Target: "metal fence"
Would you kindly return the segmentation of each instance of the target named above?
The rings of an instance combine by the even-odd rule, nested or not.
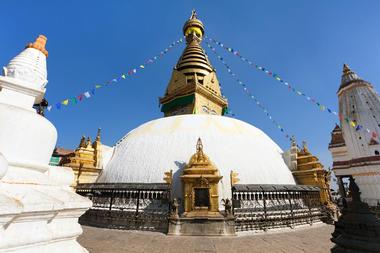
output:
[[[95,183],[93,184],[79,184],[76,189],[76,192],[91,199],[94,204],[85,214],[80,217],[79,222],[84,225],[88,225],[101,227],[127,229],[140,230],[146,230],[166,232],[168,225],[168,216],[170,200],[170,185],[158,183],[152,184],[128,183],[121,183],[105,184]]]
[[[253,185],[255,184],[243,185],[238,185],[232,186],[233,207],[233,211],[236,218],[235,222],[236,230],[237,231],[264,230],[283,227],[292,227],[303,224],[312,224],[317,221],[321,221],[323,214],[319,198],[319,188],[314,186],[292,185]]]

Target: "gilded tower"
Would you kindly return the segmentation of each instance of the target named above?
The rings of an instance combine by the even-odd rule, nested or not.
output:
[[[75,186],[80,183],[91,183],[95,182],[99,175],[101,171],[102,167],[101,165],[102,161],[102,146],[100,133],[101,129],[98,129],[98,133],[94,142],[91,142],[90,136],[86,139],[83,135],[78,146],[75,150],[65,155],[59,163],[59,165],[68,167],[72,168],[75,176],[75,180],[71,186]]]
[[[171,116],[185,114],[206,114],[223,115],[227,108],[227,100],[222,96],[221,91],[215,70],[209,61],[208,58],[200,44],[204,35],[204,25],[198,18],[194,9],[191,16],[184,25],[183,32],[186,39],[186,47],[173,71],[172,76],[167,87],[165,95],[159,99],[161,110],[165,116]]]
[[[288,165],[290,168],[297,184],[304,185],[309,185],[318,186],[320,189],[320,200],[321,204],[325,204],[333,209],[333,204],[331,199],[330,188],[330,181],[331,173],[325,170],[322,164],[317,157],[310,152],[305,141],[302,148],[298,148],[295,140],[293,136],[290,150],[288,152]]]

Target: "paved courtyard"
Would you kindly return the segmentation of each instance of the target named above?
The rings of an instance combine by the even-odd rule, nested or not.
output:
[[[296,253],[300,252],[315,253],[328,253],[333,244],[329,241],[334,227],[330,225],[321,224],[305,228],[299,228],[285,232],[274,232],[232,237],[179,237],[167,236],[160,233],[150,232],[114,230],[83,226],[84,233],[79,237],[78,241],[92,253],[130,253],[197,253],[245,253],[243,252],[257,253],[261,252],[266,253]]]

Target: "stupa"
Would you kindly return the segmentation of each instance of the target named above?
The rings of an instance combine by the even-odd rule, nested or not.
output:
[[[79,219],[84,224],[113,228],[155,230],[166,232],[175,235],[229,235],[248,230],[264,230],[273,228],[292,227],[301,224],[312,224],[320,220],[322,214],[319,198],[319,188],[315,186],[297,185],[289,168],[283,158],[283,152],[277,144],[261,130],[243,121],[223,116],[229,103],[221,92],[216,72],[201,45],[205,30],[204,26],[193,10],[192,16],[185,22],[183,33],[186,38],[186,46],[176,65],[164,95],[159,100],[165,117],[150,121],[129,132],[114,145],[112,155],[94,184],[79,184],[76,189],[79,194],[87,196],[93,200],[94,206]],[[195,155],[194,147],[199,138]]]
[[[57,140],[57,132],[54,126],[45,118],[37,113],[33,105],[42,102],[46,89],[47,79],[46,58],[48,53],[45,47],[47,38],[40,35],[34,43],[28,44],[24,50],[14,58],[10,62],[3,70],[3,76],[0,76],[0,252],[72,252],[88,252],[75,239],[83,232],[77,221],[79,216],[91,206],[91,201],[74,193],[69,186],[74,178],[72,170],[66,167],[49,166],[49,161]]]
[[[380,205],[380,142],[379,138],[380,128],[380,98],[371,84],[361,78],[344,63],[341,84],[338,91],[339,106],[340,126],[336,125],[331,135],[332,137],[329,146],[333,159],[333,170],[338,179],[338,183],[342,197],[345,197],[345,190],[343,184],[343,178],[353,177],[360,190],[362,201],[373,207]]]

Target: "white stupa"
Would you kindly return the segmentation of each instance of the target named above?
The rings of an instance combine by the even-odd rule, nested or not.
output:
[[[162,118],[148,122],[131,131],[116,144],[114,153],[110,161],[98,179],[98,183],[123,183],[127,182],[146,183],[152,183],[163,182],[164,172],[173,170],[173,193],[176,198],[182,198],[182,185],[180,177],[186,164],[194,152],[197,139],[201,137],[204,147],[204,151],[214,163],[223,178],[219,186],[219,199],[231,198],[230,172],[235,171],[239,174],[240,184],[295,184],[292,174],[284,161],[280,147],[263,132],[252,125],[236,119],[214,115],[190,114]]]
[[[187,45],[173,70],[172,76],[165,93],[160,99],[161,109],[166,117],[145,123],[130,132],[115,145],[114,153],[98,180],[98,183],[156,183],[163,182],[165,172],[172,170],[173,174],[172,193],[175,198],[182,198],[182,192],[183,184],[180,177],[185,166],[194,152],[197,139],[201,138],[205,152],[214,163],[223,178],[218,185],[219,199],[231,198],[231,185],[230,174],[232,170],[239,174],[240,184],[286,184],[295,185],[294,179],[282,156],[282,150],[264,132],[245,122],[223,116],[227,108],[228,103],[226,98],[222,96],[216,72],[200,44],[204,34],[204,27],[194,10],[189,20],[184,24],[183,31],[186,38]]]
[[[40,35],[36,41],[30,44],[3,69],[3,76],[0,76],[0,252],[58,252],[88,252],[76,242],[76,238],[83,232],[77,221],[79,216],[87,210],[92,204],[89,200],[74,193],[69,186],[73,179],[73,173],[70,168],[49,166],[49,161],[57,139],[57,133],[55,128],[47,119],[36,113],[32,105],[41,102],[44,95],[47,82],[47,75],[46,62],[47,52],[45,48],[46,37]]]
[[[380,201],[380,141],[379,137],[380,131],[380,98],[370,83],[362,79],[345,64],[343,68],[342,80],[338,92],[340,120],[341,126],[336,126],[332,133],[332,139],[329,148],[332,154],[333,160],[333,168],[334,172],[337,177],[340,188],[343,188],[341,177],[353,176],[360,189],[362,199],[372,206],[376,206]]]

